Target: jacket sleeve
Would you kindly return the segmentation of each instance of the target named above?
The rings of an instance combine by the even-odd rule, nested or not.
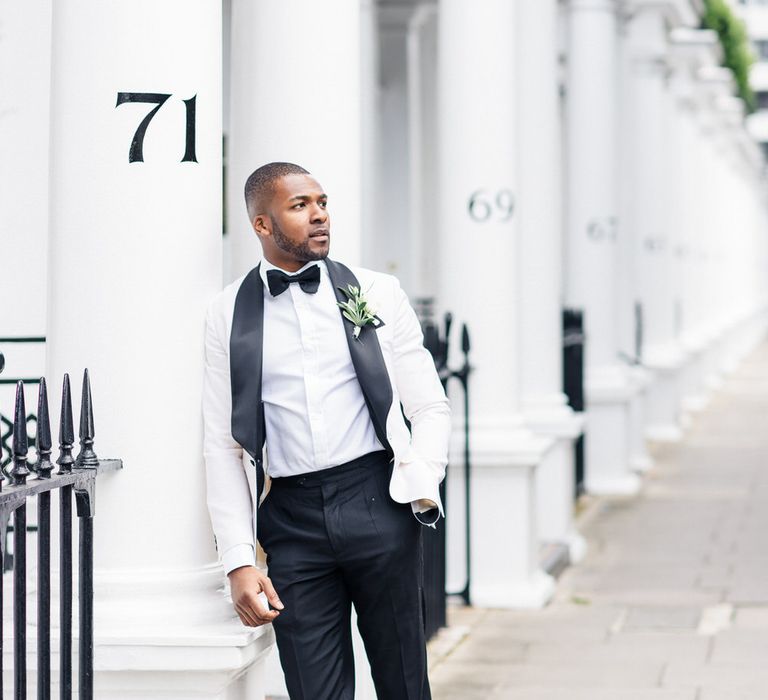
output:
[[[421,325],[405,293],[397,282],[395,292],[394,362],[394,377],[405,415],[411,423],[411,453],[409,461],[418,460],[427,467],[438,484],[444,479],[448,458],[448,447],[451,430],[451,421],[449,403],[437,373],[432,356],[424,346]]]
[[[226,573],[245,565],[255,565],[255,547],[253,525],[253,507],[249,485],[242,463],[243,449],[233,438],[231,432],[231,392],[229,359],[223,339],[226,335],[226,323],[221,314],[216,312],[215,303],[210,305],[206,317],[204,378],[202,403],[204,424],[204,455],[206,471],[206,489],[207,503],[221,563]]]

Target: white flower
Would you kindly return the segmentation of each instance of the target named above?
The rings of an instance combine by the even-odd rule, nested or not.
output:
[[[372,324],[377,327],[381,321],[376,317],[376,313],[369,305],[360,289],[356,286],[349,284],[346,289],[340,287],[339,289],[348,297],[348,301],[344,302],[337,302],[337,304],[342,310],[343,316],[352,323],[354,324],[353,337],[358,340],[362,329],[365,325]]]

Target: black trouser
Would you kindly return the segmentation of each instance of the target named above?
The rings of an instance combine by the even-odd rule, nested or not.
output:
[[[413,516],[410,505],[394,503],[387,491],[391,469],[386,452],[375,452],[340,466],[305,475],[273,479],[271,489],[258,514],[258,539],[267,553],[268,573],[285,608],[273,623],[282,667],[291,700],[354,700],[354,668],[350,621],[350,605],[354,605],[379,700],[430,700],[425,647],[421,578],[421,526]]]

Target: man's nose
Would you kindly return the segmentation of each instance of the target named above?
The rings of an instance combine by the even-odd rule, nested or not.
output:
[[[327,211],[324,208],[317,204],[316,203],[313,207],[311,214],[312,218],[312,223],[322,223],[326,221],[328,217]]]

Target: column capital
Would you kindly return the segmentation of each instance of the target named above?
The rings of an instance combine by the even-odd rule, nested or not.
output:
[[[620,8],[620,4],[621,0],[572,0],[568,3],[570,11],[587,11],[604,12],[617,13]]]
[[[698,26],[700,21],[699,15],[691,0],[618,0],[621,6],[622,16],[626,21],[630,21],[641,13],[654,12],[661,14],[674,27],[681,26],[694,28]]]

